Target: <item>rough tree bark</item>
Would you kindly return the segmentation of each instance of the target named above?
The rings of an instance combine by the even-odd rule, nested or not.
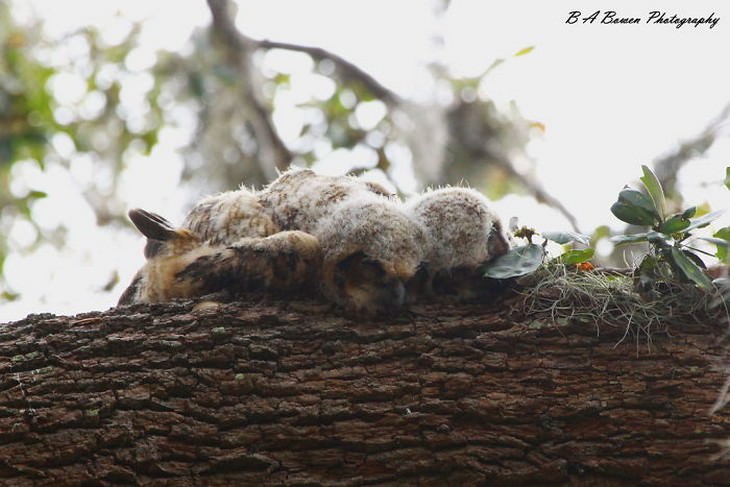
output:
[[[66,317],[35,315],[0,327],[0,485],[549,485],[727,485],[730,481],[730,460],[722,456],[722,444],[730,435],[730,410],[708,414],[726,377],[721,331],[712,326],[687,326],[653,338],[651,350],[626,343],[615,346],[625,331],[584,324],[560,326],[539,320],[517,320],[504,310],[478,306],[436,306],[419,308],[407,316],[376,321],[352,321],[312,302],[262,300],[245,304],[141,306]]]

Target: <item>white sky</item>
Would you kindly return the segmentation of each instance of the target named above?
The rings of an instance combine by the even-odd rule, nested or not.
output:
[[[605,7],[605,2],[545,1],[487,2],[480,0],[453,0],[449,16],[436,24],[426,0],[373,0],[366,2],[328,0],[242,0],[237,24],[250,36],[318,46],[340,53],[404,96],[420,99],[431,97],[430,86],[425,81],[423,63],[437,58],[459,75],[477,75],[498,58],[507,58],[524,47],[536,46],[529,55],[510,59],[489,75],[482,90],[502,107],[514,100],[526,118],[546,124],[546,134],[529,145],[541,183],[576,215],[585,231],[614,220],[608,209],[622,186],[640,176],[640,166],[675,147],[679,140],[696,135],[730,100],[730,3],[711,1],[665,1],[646,7],[624,0],[610,2],[618,16],[647,18],[653,8],[684,17],[704,17],[712,13],[721,20],[711,31],[707,26],[637,25],[565,24],[569,12],[580,7],[584,16]],[[30,256],[13,255],[6,262],[6,274],[11,285],[24,298],[0,307],[0,322],[22,317],[31,312],[73,313],[112,306],[142,260],[142,239],[98,230],[77,193],[77,183],[62,174],[38,175],[29,167],[23,173],[36,189],[47,189],[52,195],[35,210],[38,217],[50,220],[74,216],[67,254],[48,247]],[[101,25],[111,39],[126,27],[113,18],[118,10],[133,21],[147,19],[142,47],[136,62],[145,67],[144,49],[181,49],[193,26],[206,24],[209,15],[204,1],[146,0],[107,1],[85,0],[26,0],[14,2],[20,9],[34,8],[46,18],[46,27],[53,37],[85,24]],[[730,193],[717,184],[730,160],[730,138],[725,139],[681,174],[681,189],[689,205],[709,201],[713,208],[730,207]],[[127,178],[129,206],[144,206],[174,218],[181,216],[183,196],[175,180],[135,176],[134,163]],[[503,216],[519,215],[521,221],[546,229],[567,228],[567,224],[551,210],[533,205],[523,198],[507,197],[496,204]],[[153,154],[164,161],[162,175],[181,164],[174,135]],[[123,265],[121,283],[110,293],[98,293],[116,265]],[[87,162],[77,161],[75,178],[88,177]],[[430,35],[442,29],[446,44],[439,49]],[[22,227],[10,238],[23,239]]]

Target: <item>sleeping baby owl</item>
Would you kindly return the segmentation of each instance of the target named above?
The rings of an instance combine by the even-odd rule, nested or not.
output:
[[[313,234],[319,241],[322,252],[322,292],[325,297],[351,313],[370,315],[401,310],[407,302],[406,286],[418,272],[424,257],[425,233],[421,225],[406,215],[401,206],[392,198],[387,190],[378,184],[347,176],[327,176],[306,169],[287,171],[260,193],[260,201],[269,211],[275,223],[285,230],[299,230]]]
[[[446,296],[461,300],[481,296],[489,292],[481,270],[484,265],[509,250],[510,244],[499,217],[490,209],[487,199],[476,191],[464,188],[445,188],[426,192],[403,204],[378,184],[347,176],[324,176],[307,169],[294,169],[283,173],[259,193],[244,188],[204,198],[189,212],[180,228],[176,228],[160,216],[141,210],[130,210],[130,218],[147,240],[145,251],[146,262],[120,300],[120,304],[167,301],[176,298],[188,298],[222,290],[237,291],[301,292],[319,290],[324,297],[351,314],[368,316],[399,311],[416,298]]]
[[[448,187],[440,189],[429,190],[411,199],[404,205],[406,214],[423,226],[427,234],[428,246],[425,259],[428,278],[422,292],[428,296],[452,297],[458,300],[475,298],[486,291],[488,283],[482,276],[482,267],[495,258],[507,253],[510,247],[509,240],[499,217],[490,209],[488,200],[476,190],[458,187]]]

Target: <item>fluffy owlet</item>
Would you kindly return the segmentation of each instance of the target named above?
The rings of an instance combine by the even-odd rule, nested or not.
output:
[[[163,217],[138,209],[129,211],[130,219],[147,239],[145,250],[146,262],[119,299],[119,305],[138,303],[154,303],[167,301],[177,298],[190,298],[225,290],[235,292],[267,290],[285,292],[311,288],[316,285],[321,265],[321,253],[316,237],[303,232],[293,231],[280,232],[268,237],[242,238],[228,245],[212,245],[202,242],[200,237],[190,230],[172,227]]]
[[[429,244],[425,259],[428,272],[428,284],[425,290],[426,294],[434,293],[439,296],[451,296],[461,300],[475,297],[486,290],[487,281],[482,276],[481,267],[493,259],[508,252],[510,245],[499,217],[490,209],[488,200],[478,192],[472,189],[455,187],[448,187],[428,191],[408,201],[405,205],[405,211],[412,218],[423,225],[426,231]]]
[[[334,209],[351,200],[371,197],[386,198],[391,194],[377,183],[367,182],[350,176],[330,176],[320,175],[309,169],[293,169],[283,173],[274,181],[259,193],[259,201],[267,210],[276,224],[281,228],[287,230],[299,230],[312,233],[322,218],[332,213]]]
[[[266,237],[280,231],[279,226],[274,223],[269,215],[260,203],[256,194],[244,188],[234,191],[230,191],[207,197],[198,202],[190,211],[183,222],[182,227],[190,230],[194,233],[203,241],[211,245],[229,244],[243,237]]]
[[[372,315],[400,310],[407,302],[407,286],[419,270],[424,255],[425,235],[421,227],[405,215],[400,207],[390,199],[390,193],[379,185],[348,176],[325,176],[306,169],[286,171],[259,194],[261,204],[269,210],[273,220],[283,229],[304,231],[312,234],[319,240],[322,251],[322,291],[325,297],[352,314]]]
[[[408,285],[418,274],[425,256],[426,236],[422,227],[404,214],[398,205],[391,201],[371,197],[363,200],[355,199],[341,205],[320,220],[314,232],[321,245],[323,261],[322,276],[323,295],[351,313],[370,315],[398,311],[408,302]]]

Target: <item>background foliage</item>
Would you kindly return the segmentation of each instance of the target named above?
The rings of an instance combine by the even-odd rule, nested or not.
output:
[[[242,181],[258,188],[291,163],[311,166],[324,155],[342,151],[343,169],[392,183],[395,190],[409,192],[399,175],[407,168],[418,187],[467,182],[496,199],[512,191],[529,194],[560,211],[575,225],[571,212],[537,183],[529,167],[515,168],[511,160],[526,159],[525,145],[546,128],[539,122],[525,119],[515,105],[502,111],[479,89],[484,79],[514,58],[495,60],[485,72],[471,78],[456,78],[436,60],[428,63],[425,72],[440,97],[430,100],[405,99],[345,58],[317,47],[251,38],[235,27],[236,5],[229,0],[207,0],[210,24],[195,31],[184,49],[175,52],[144,47],[144,22],[128,21],[112,33],[89,24],[58,39],[48,35],[42,22],[32,15],[17,15],[19,2],[0,1],[0,233],[7,238],[0,238],[0,302],[16,299],[18,294],[3,278],[3,264],[9,254],[28,254],[45,245],[60,249],[69,244],[69,227],[78,216],[69,208],[62,217],[44,218],[42,208],[48,192],[32,183],[38,174],[70,183],[99,227],[131,232],[125,216],[130,193],[134,193],[133,177],[157,178],[165,172],[160,188],[184,188],[181,208],[201,194],[237,187]],[[728,115],[724,111],[707,129],[667,157],[671,164],[657,161],[659,176],[666,167],[663,183],[669,198],[679,199],[671,184],[678,167],[709,148],[717,138],[716,128]],[[164,166],[170,150],[184,154],[183,167]],[[449,9],[449,2],[435,1],[432,10],[436,19]],[[116,290],[118,276],[112,274],[102,288]],[[529,55],[532,45],[513,53],[515,58]],[[291,62],[306,67],[305,73],[288,69]],[[56,200],[45,206],[60,206]]]

